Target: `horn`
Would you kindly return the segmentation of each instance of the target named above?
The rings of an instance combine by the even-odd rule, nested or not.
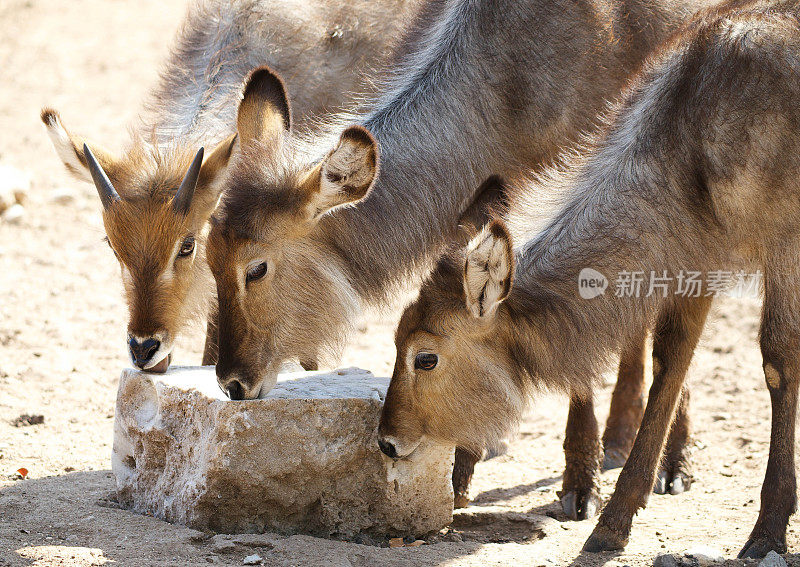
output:
[[[107,175],[89,148],[85,143],[83,148],[89,170],[100,197],[103,207],[107,210],[113,203],[122,200],[113,186]]]
[[[201,147],[192,162],[172,202],[173,209],[176,213],[184,215],[188,214],[198,179],[203,159],[204,152],[204,148]]]

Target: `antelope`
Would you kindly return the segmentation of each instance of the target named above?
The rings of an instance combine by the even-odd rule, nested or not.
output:
[[[134,366],[158,373],[168,369],[176,338],[195,316],[205,316],[214,291],[203,256],[208,220],[218,200],[222,177],[235,142],[235,116],[242,81],[254,67],[267,63],[287,74],[295,88],[295,119],[298,129],[307,132],[322,115],[361,104],[376,90],[374,76],[388,62],[406,21],[415,14],[422,0],[394,0],[376,3],[365,0],[343,4],[322,0],[232,0],[202,0],[190,8],[155,88],[145,102],[141,122],[128,151],[121,156],[66,130],[57,111],[45,107],[41,116],[60,159],[76,178],[95,183],[103,206],[103,220],[109,244],[120,263],[129,312],[128,349]],[[215,342],[212,331],[204,352],[204,365],[215,362]],[[205,144],[215,149],[203,160],[197,148]]]
[[[701,3],[673,3],[663,6],[647,2],[613,3],[590,0],[548,0],[480,2],[476,0],[451,0],[443,3],[416,35],[417,46],[405,52],[381,98],[369,113],[333,120],[332,135],[309,140],[291,131],[289,106],[281,79],[266,68],[255,72],[246,85],[238,113],[238,144],[228,168],[223,199],[215,214],[208,242],[208,260],[217,285],[219,308],[219,355],[216,370],[220,386],[233,399],[254,398],[273,387],[280,365],[287,359],[326,360],[338,352],[364,306],[381,306],[399,285],[418,281],[454,236],[460,218],[476,198],[475,187],[493,172],[508,176],[545,166],[594,125],[596,115],[619,91],[650,49],[679,27]],[[571,518],[591,517],[599,502],[596,477],[601,452],[592,405],[584,398],[575,401],[575,426],[584,442],[567,446],[567,477],[562,503]],[[617,416],[604,435],[608,447],[626,456],[637,426],[641,403],[644,334],[632,338],[621,363],[620,393],[613,406]],[[676,428],[675,461],[665,464],[663,491],[681,492],[691,481],[683,458],[687,429]],[[456,502],[466,502],[465,486],[481,450],[456,453]],[[336,124],[355,123],[344,130]]]
[[[602,294],[590,300],[580,298],[576,284],[581,270],[590,267],[607,276],[644,271],[644,286],[684,270],[710,271],[760,270],[763,275],[763,308],[760,337],[764,373],[773,408],[770,448],[758,519],[739,557],[762,557],[770,551],[786,553],[786,525],[796,506],[794,458],[795,421],[800,373],[800,300],[800,192],[795,185],[800,171],[800,102],[800,2],[756,0],[725,5],[706,13],[651,60],[611,112],[606,126],[564,170],[544,173],[523,187],[509,214],[488,224],[468,245],[445,255],[402,317],[396,332],[397,356],[379,427],[380,448],[398,458],[411,454],[424,436],[470,448],[490,443],[517,420],[531,395],[542,388],[590,394],[610,357],[643,328],[654,328],[653,362],[654,378],[640,428],[614,491],[584,549],[591,552],[624,548],[635,512],[646,505],[685,376],[714,295],[678,293],[677,285],[649,295]],[[541,203],[546,194],[561,203],[544,223],[530,211],[530,201]]]

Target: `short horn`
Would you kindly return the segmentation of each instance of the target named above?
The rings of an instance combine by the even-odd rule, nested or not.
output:
[[[107,210],[113,203],[122,200],[113,186],[107,175],[89,148],[85,143],[83,148],[90,173],[98,191],[103,207]]]
[[[183,215],[187,215],[189,211],[199,176],[204,154],[204,148],[201,147],[192,162],[172,202],[173,208],[176,213]]]

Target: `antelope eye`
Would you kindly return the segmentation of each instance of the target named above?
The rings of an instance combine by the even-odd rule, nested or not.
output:
[[[246,283],[258,280],[262,278],[266,275],[267,271],[267,262],[261,262],[249,268],[246,273]]]
[[[434,369],[438,363],[438,355],[431,353],[419,353],[415,358],[414,365],[415,369],[430,370]]]
[[[194,250],[195,246],[195,238],[192,236],[187,236],[183,241],[181,245],[180,249],[178,253],[178,257],[186,257],[192,254]]]

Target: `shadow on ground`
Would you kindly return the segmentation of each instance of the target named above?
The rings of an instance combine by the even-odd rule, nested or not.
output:
[[[112,564],[129,566],[200,565],[242,565],[244,557],[257,553],[263,558],[265,565],[302,565],[306,567],[333,565],[340,567],[378,565],[437,565],[475,553],[482,546],[480,541],[445,541],[416,548],[391,549],[299,535],[255,534],[230,535],[206,533],[120,509],[115,503],[113,493],[115,486],[112,472],[105,470],[75,473],[7,484],[0,489],[0,567],[35,566],[78,566]]]

